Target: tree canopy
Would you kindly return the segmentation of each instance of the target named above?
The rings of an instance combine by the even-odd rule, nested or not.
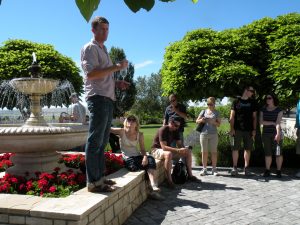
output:
[[[37,43],[25,40],[7,40],[0,48],[0,83],[6,80],[10,80],[14,78],[27,77],[31,77],[28,68],[32,63],[32,53],[35,52],[37,56],[37,60],[41,67],[42,71],[41,71],[44,78],[51,78],[63,81],[67,80],[72,83],[75,91],[79,94],[83,92],[83,80],[80,74],[80,70],[72,59],[63,55],[56,51],[52,45]],[[17,102],[10,99],[4,99],[3,93],[1,93],[1,102],[0,107],[6,107],[10,109],[17,106]],[[69,98],[64,98],[62,104],[69,105],[70,103]],[[46,98],[49,100],[43,104],[50,106],[51,104],[51,98]],[[25,104],[24,107],[28,108],[28,104]],[[28,103],[28,98],[26,96],[27,101]]]
[[[238,29],[230,29],[222,31],[214,31],[210,29],[199,29],[187,33],[182,40],[176,42],[167,47],[161,72],[162,76],[162,86],[164,90],[164,95],[174,92],[179,93],[183,99],[200,100],[207,97],[212,96],[219,98],[226,96],[233,97],[240,94],[244,85],[251,84],[258,90],[259,97],[261,97],[269,92],[273,91],[278,94],[281,101],[288,108],[295,105],[297,97],[295,93],[299,92],[300,82],[300,38],[299,34],[300,28],[300,13],[293,13],[277,17],[276,19],[264,18],[253,22]]]
[[[100,0],[76,0],[76,4],[80,11],[82,15],[86,20],[88,22],[90,19],[94,11],[97,10],[98,7],[100,3]],[[150,11],[153,7],[155,4],[155,0],[124,0],[124,2],[132,12],[137,12],[141,9],[146,9],[144,10]],[[176,0],[160,0],[158,1],[165,2],[173,2]],[[199,1],[197,0],[190,0],[194,3],[196,3]],[[1,4],[1,0],[0,0],[0,4]]]
[[[135,101],[136,94],[137,92],[135,83],[133,79],[134,75],[134,67],[133,65],[130,61],[127,70],[115,72],[115,79],[118,80],[124,80],[130,83],[130,85],[128,89],[124,91],[119,90],[121,89],[116,89],[116,96],[115,107],[114,116],[119,116],[117,117],[123,116],[125,112],[130,110]],[[109,54],[111,58],[113,63],[116,63],[121,61],[124,59],[126,59],[126,55],[123,49],[115,47],[111,47]]]

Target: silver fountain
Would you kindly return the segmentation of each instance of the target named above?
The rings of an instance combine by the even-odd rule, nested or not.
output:
[[[57,162],[61,154],[56,151],[67,150],[84,144],[86,140],[88,126],[76,123],[54,124],[47,124],[42,115],[40,100],[42,96],[53,91],[59,83],[58,80],[42,78],[40,72],[41,68],[39,64],[37,63],[35,54],[33,52],[33,62],[30,68],[31,74],[32,74],[30,78],[17,78],[10,81],[10,85],[18,91],[30,96],[30,103],[31,115],[24,125],[20,126],[14,125],[5,126],[0,125],[0,153],[17,153],[12,158],[14,166],[7,169],[6,173],[23,176],[24,176],[27,171],[32,178],[37,171],[52,173],[55,167],[59,167],[63,170],[66,168]]]

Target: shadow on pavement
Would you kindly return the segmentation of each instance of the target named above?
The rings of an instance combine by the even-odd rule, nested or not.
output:
[[[176,218],[180,213],[177,212],[181,210],[205,209],[209,209],[209,204],[203,203],[196,199],[195,200],[189,199],[184,199],[181,197],[186,195],[182,193],[182,189],[190,191],[201,191],[203,183],[196,183],[188,182],[183,185],[177,185],[175,189],[169,189],[164,186],[164,183],[161,187],[161,195],[165,197],[165,200],[161,201],[150,199],[150,198],[142,204],[128,220],[124,224],[128,225],[149,224],[153,225],[160,224],[163,222],[167,214],[174,213],[174,219],[176,222]]]

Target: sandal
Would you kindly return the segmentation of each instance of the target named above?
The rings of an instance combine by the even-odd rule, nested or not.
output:
[[[113,180],[109,179],[105,179],[103,182],[104,184],[109,185],[114,185],[117,183]]]
[[[91,192],[95,193],[106,192],[112,192],[116,190],[116,188],[112,186],[104,184],[100,186],[91,187],[93,188],[88,188],[88,191]]]

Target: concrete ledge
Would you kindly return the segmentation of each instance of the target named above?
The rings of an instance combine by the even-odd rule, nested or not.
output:
[[[109,176],[109,178],[114,179],[117,183],[118,188],[115,192],[109,193],[89,193],[86,188],[82,189],[71,195],[65,198],[44,198],[33,196],[6,194],[0,194],[0,224],[6,224],[55,225],[63,225],[110,224],[114,225],[119,224],[123,224],[127,218],[131,215],[133,211],[147,199],[149,191],[144,171],[136,172],[130,172],[124,168]],[[155,176],[156,176],[160,185],[165,179],[164,174],[163,161],[157,161],[157,168]]]

